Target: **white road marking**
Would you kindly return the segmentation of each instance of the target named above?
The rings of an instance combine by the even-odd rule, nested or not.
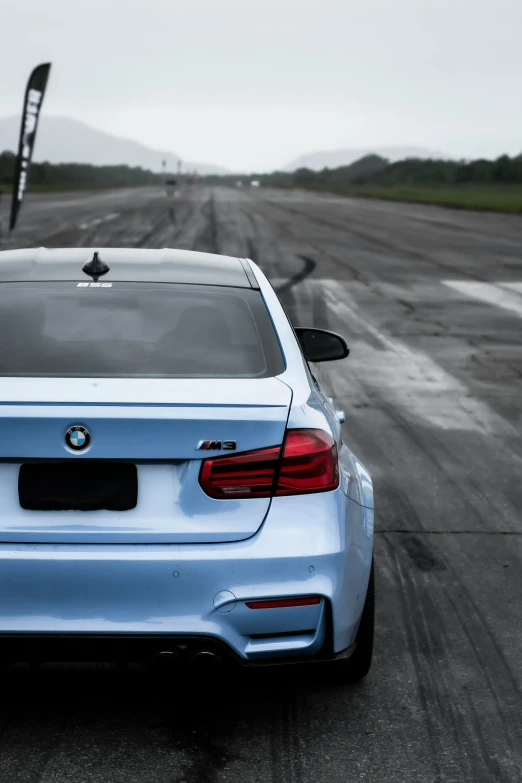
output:
[[[311,300],[315,286],[321,287],[315,294],[324,298],[330,311],[345,327],[337,327],[343,332],[352,350],[346,363],[336,363],[327,368],[326,375],[333,395],[339,403],[352,390],[360,396],[361,385],[365,394],[382,397],[422,423],[448,430],[475,431],[507,437],[516,435],[515,428],[483,402],[475,398],[465,384],[443,368],[432,358],[420,350],[410,348],[403,342],[387,334],[372,322],[353,298],[349,290],[350,285],[332,279],[312,280],[304,281]],[[334,321],[331,328],[337,328]]]
[[[119,217],[120,213],[111,213],[103,217],[94,219],[78,225],[81,230],[86,230],[102,223],[108,222],[115,219],[115,218]]]
[[[516,282],[512,283],[490,283],[474,281],[444,280],[441,282],[448,287],[466,296],[501,308],[522,317],[522,284]]]
[[[499,283],[501,286],[512,290],[518,293],[522,294],[522,282],[512,282],[510,283]]]

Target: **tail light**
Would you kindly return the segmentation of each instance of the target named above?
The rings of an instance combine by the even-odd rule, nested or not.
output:
[[[339,483],[337,446],[333,438],[325,432],[318,430],[288,430],[284,445],[275,495],[297,494],[330,490],[335,489]]]
[[[203,462],[200,475],[200,483],[205,492],[211,497],[221,499],[263,497],[270,497],[274,495],[291,495],[334,490],[339,484],[337,447],[333,438],[324,431],[310,429],[296,429],[287,431],[283,447],[273,447],[246,452],[230,456],[208,459]]]
[[[212,497],[221,499],[228,498],[267,497],[271,496],[279,465],[281,447],[275,447],[241,453],[231,456],[208,459],[203,462],[200,475],[200,483],[205,492]]]

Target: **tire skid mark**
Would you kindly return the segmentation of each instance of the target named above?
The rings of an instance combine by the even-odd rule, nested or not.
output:
[[[442,474],[447,485],[454,491],[459,490],[462,480],[455,471],[455,455],[436,429],[430,430],[430,445],[425,442],[422,431],[407,421],[404,414],[392,405],[387,407],[387,414],[397,428],[403,431],[405,439],[413,442],[417,447],[421,455],[429,461],[438,473]],[[474,487],[473,480],[466,476],[466,485],[468,492],[459,499],[470,509],[470,518],[478,517],[486,529],[491,523],[491,501],[485,499],[481,491],[477,492]],[[404,492],[398,488],[388,488],[398,500],[402,511],[406,507],[408,513],[416,515],[414,508]],[[504,441],[502,445],[504,451],[508,450],[514,462],[520,466],[522,461],[519,455],[514,450],[516,443]],[[503,511],[499,502],[499,507],[493,507],[493,511],[498,517]],[[382,405],[386,407],[384,398],[380,397]],[[423,530],[423,526],[419,519],[419,527]]]
[[[408,638],[408,650],[414,666],[418,692],[428,730],[432,752],[432,763],[436,772],[437,783],[443,783],[445,778],[440,762],[446,749],[445,740],[440,731],[441,725],[451,726],[456,745],[462,747],[465,743],[465,726],[463,717],[450,706],[442,694],[452,692],[446,671],[442,670],[439,682],[433,670],[433,661],[427,660],[428,651],[435,653],[438,657],[444,655],[443,626],[440,626],[438,635],[434,637],[433,628],[437,614],[436,609],[431,602],[423,601],[414,580],[403,570],[396,551],[386,535],[383,536],[395,566],[401,588],[399,596],[404,620],[403,624]],[[459,756],[460,773],[458,780],[476,780],[473,774],[472,760],[467,754]],[[438,686],[441,680],[443,687]]]
[[[403,538],[401,542],[407,554],[418,569],[425,572],[444,571],[448,569],[443,559],[436,554],[433,550],[433,546],[429,547],[422,538],[412,533]]]
[[[419,457],[426,461],[428,465],[432,465],[435,474],[443,477],[447,492],[459,493],[459,501],[466,509],[465,518],[478,519],[483,527],[469,533],[484,535],[520,535],[521,531],[514,526],[515,510],[509,517],[505,502],[495,510],[495,519],[503,520],[506,530],[491,529],[491,519],[490,504],[484,506],[482,499],[473,492],[473,485],[466,475],[466,492],[462,492],[462,479],[454,464],[455,455],[439,436],[436,430],[431,431],[428,444],[421,430],[409,423],[398,409],[391,406],[385,406],[385,402],[380,398],[388,417],[397,429],[402,432],[406,442],[417,447]],[[388,525],[403,530],[407,534],[418,536],[428,531],[414,504],[398,483],[385,480],[379,492],[387,501],[381,513]],[[449,528],[438,532],[452,535],[453,530]],[[461,530],[462,534],[469,531]]]
[[[286,211],[307,221],[319,225],[323,225],[330,229],[345,233],[347,232],[366,242],[369,250],[375,249],[380,250],[392,251],[416,260],[428,260],[425,255],[415,251],[396,247],[390,243],[378,238],[373,234],[369,234],[353,227],[353,221],[349,221],[348,219],[337,221],[325,218],[282,202],[276,202],[269,199],[264,199],[264,202],[271,205],[275,208]]]
[[[277,227],[278,233],[278,241],[285,235],[293,240],[302,242],[302,233],[297,231],[293,223],[283,219],[277,217],[277,213],[281,211],[276,203],[259,197],[251,196],[252,200],[276,212],[276,216],[270,216],[270,222]],[[360,280],[363,274],[356,268],[350,265],[344,256],[337,257],[330,254],[322,243],[316,244],[307,238],[307,243],[320,257],[340,263],[351,273],[353,279]],[[297,212],[290,214],[297,214],[306,220],[307,216],[303,213]],[[345,244],[345,237],[342,242]],[[284,211],[285,206],[281,207]]]
[[[175,245],[180,239],[191,216],[198,211],[199,203],[194,206],[190,198],[186,198],[183,200],[176,202],[176,209],[169,200],[165,199],[164,205],[165,209],[163,217],[140,239],[138,239],[138,246],[143,247],[149,245],[155,248]]]
[[[490,668],[486,660],[484,644],[477,644],[470,629],[470,616],[463,617],[458,604],[451,595],[447,595],[462,629],[486,679],[492,696],[496,706],[496,713],[503,728],[505,740],[513,754],[518,752],[512,737],[512,725],[505,713],[505,706],[501,703],[495,678],[490,675]],[[512,688],[512,702],[513,714],[520,708],[521,697],[518,685],[501,651],[484,622],[479,610],[473,619],[477,625],[477,629],[485,635],[493,647],[493,656],[497,657],[501,667]],[[459,579],[459,590],[466,591]],[[519,771],[522,777],[522,766],[519,766]],[[476,638],[484,639],[477,633]],[[518,730],[518,740],[522,739]],[[465,597],[470,598],[469,594]]]
[[[259,263],[258,258],[259,258],[257,248],[255,242],[252,238],[247,238],[246,241],[247,246],[248,258],[257,264]]]
[[[279,296],[305,280],[313,273],[316,267],[316,261],[307,256],[301,255],[299,256],[304,263],[303,269],[298,272],[283,283],[274,288]]]
[[[373,234],[353,226],[353,222],[347,219],[337,221],[325,218],[282,202],[276,202],[266,198],[265,203],[269,203],[278,208],[283,209],[308,221],[323,225],[340,232],[348,232],[377,250],[390,251],[397,255],[426,263],[436,268],[450,272],[454,271],[454,266],[435,259],[426,254],[416,250],[395,244],[391,242],[378,238]],[[460,268],[459,273],[473,280],[487,282],[486,278]]]
[[[202,252],[219,253],[218,232],[218,227],[214,196],[212,191],[207,201],[201,206],[200,211],[206,220],[206,224],[196,237],[192,248]]]
[[[300,738],[301,728],[299,724],[300,711],[298,694],[294,691],[283,691],[273,704],[270,723],[270,743],[271,777],[272,783],[303,783],[303,759]]]
[[[435,783],[444,783],[443,771],[440,759],[444,750],[443,741],[438,735],[437,726],[432,713],[431,707],[437,696],[437,692],[434,681],[430,682],[430,668],[427,669],[427,677],[423,676],[427,667],[422,665],[422,649],[426,644],[425,617],[422,615],[422,630],[419,622],[414,626],[411,621],[411,617],[419,616],[417,610],[412,607],[409,598],[409,589],[395,550],[387,535],[383,533],[382,537],[389,551],[390,560],[394,565],[400,587],[399,596],[400,609],[403,619],[403,625],[408,643],[407,649],[413,663],[417,685],[417,690],[427,728],[427,732],[431,748],[431,761],[435,774]],[[462,776],[461,780],[472,780]]]
[[[144,215],[150,213],[150,217],[154,218],[157,214],[157,207],[162,201],[154,198],[145,210],[134,206],[129,211],[119,204],[119,211],[110,212],[109,216],[110,220],[100,219],[79,224],[75,223],[73,217],[61,226],[47,234],[39,235],[36,241],[30,243],[42,246],[64,247],[71,246],[81,247],[88,246],[116,246],[116,240],[124,236],[124,243],[118,242],[119,246],[128,244],[128,238],[132,236],[132,227],[136,218],[143,219]],[[154,235],[165,220],[164,214],[159,221],[154,222],[153,227],[130,242],[130,246],[144,247]],[[109,230],[108,239],[99,240],[100,231]]]
[[[256,237],[259,233],[254,216],[248,212],[242,211],[242,216],[249,226],[249,236],[245,237],[245,241],[247,248],[248,257],[255,263],[262,267],[263,267],[262,257],[262,253],[260,252],[259,245],[256,241]]]
[[[285,281],[277,280],[272,282],[290,320],[294,326],[319,326],[315,319],[317,314],[322,323],[327,322],[327,309],[323,299],[319,304],[316,290],[312,287],[306,285],[307,278],[314,271],[315,263],[309,257],[298,256],[304,263],[304,267],[295,275]]]
[[[255,236],[260,232],[255,220],[256,216],[269,224],[274,235],[269,243],[265,248],[265,256],[269,250],[274,250],[277,257],[280,245],[289,240],[293,243],[297,241],[302,247],[303,241],[302,236],[297,236],[291,222],[278,215],[277,208],[273,203],[246,191],[242,194],[252,203],[268,208],[277,214],[268,217],[260,211],[257,216],[243,207],[242,214]],[[266,264],[261,263],[259,259],[253,256],[258,256],[257,248],[252,240],[246,239],[247,247],[252,254],[251,259],[260,265],[271,279],[277,279],[284,292],[288,287],[288,281],[280,282],[283,277],[280,264],[276,264],[274,269],[267,273]],[[300,253],[293,254],[301,259],[306,264],[313,260]],[[302,270],[288,280],[299,276],[305,271]],[[307,247],[314,247],[307,241]],[[279,289],[276,284],[275,290],[279,293]],[[297,280],[293,285],[301,281]]]
[[[369,286],[363,279],[364,273],[360,271],[357,267],[352,266],[344,255],[336,253],[328,252],[325,248],[318,245],[312,245],[312,246],[322,258],[336,264],[340,265],[351,274],[351,280],[348,282],[355,281],[361,283],[362,285]]]
[[[508,690],[516,695],[518,704],[522,703],[522,690],[519,685],[504,654],[482,614],[477,603],[462,580],[458,571],[449,566],[448,567],[454,578],[459,584],[459,590],[464,594],[471,611],[466,617],[468,620],[471,616],[475,624],[479,627],[479,632],[475,635],[482,640],[486,638],[491,646],[494,654],[503,671],[504,676],[508,680],[509,686]],[[465,624],[463,617],[460,614],[459,619],[463,626],[466,634],[471,633],[469,626]],[[480,647],[476,647],[475,651],[478,655]]]
[[[451,671],[450,653],[452,646],[447,633],[448,622],[441,620],[439,611],[424,580],[416,580],[402,566],[397,549],[393,544],[391,535],[385,532],[382,536],[396,569],[401,589],[399,595],[408,642],[408,651],[411,656],[415,671],[417,687],[429,733],[437,783],[448,780],[447,770],[442,772],[439,759],[447,756],[447,742],[442,732],[445,727],[451,726],[456,746],[463,751],[457,756],[462,775],[455,780],[485,781],[518,781],[519,777],[511,777],[506,768],[488,748],[488,740],[491,735],[484,726],[484,717],[478,714],[473,698],[468,688],[462,687]],[[456,588],[453,584],[447,585],[446,580],[436,579],[437,594],[441,594],[452,603],[449,593]],[[497,714],[503,730],[503,739],[513,746],[505,730],[506,722],[496,698]],[[473,641],[469,646],[483,673],[482,661],[477,656],[477,645]],[[458,702],[451,703],[456,694],[460,695]],[[460,589],[462,584],[455,574]]]
[[[135,246],[141,248],[145,248],[148,244],[153,238],[164,226],[170,222],[170,217],[168,213],[163,215],[160,219],[135,242]]]
[[[247,247],[248,257],[255,263],[262,265],[261,255],[258,244],[256,244],[255,238],[258,234],[258,228],[253,214],[248,212],[242,211],[242,215],[249,225],[249,233],[251,236],[246,237],[245,240]]]
[[[158,241],[161,246],[177,247],[183,249],[203,249],[196,246],[198,233],[198,223],[200,223],[205,202],[195,198],[193,193],[185,191],[174,205],[170,202],[167,211],[169,220],[160,236],[161,242]]]

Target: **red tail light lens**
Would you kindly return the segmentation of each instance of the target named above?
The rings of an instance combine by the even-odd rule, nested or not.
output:
[[[337,450],[335,441],[327,433],[320,430],[297,430],[288,430],[282,451],[280,447],[272,447],[230,456],[208,459],[203,462],[200,475],[200,485],[210,497],[222,499],[261,497],[269,497],[273,495],[290,495],[324,491],[335,489],[339,483]]]
[[[320,430],[288,430],[275,495],[297,494],[330,490],[337,488],[339,481],[337,447],[333,438],[328,434]]]
[[[221,457],[205,460],[202,465],[200,476],[200,483],[205,492],[212,497],[222,499],[260,497],[271,497],[272,491],[279,466],[280,452],[280,447],[263,449],[247,452],[228,457]]]

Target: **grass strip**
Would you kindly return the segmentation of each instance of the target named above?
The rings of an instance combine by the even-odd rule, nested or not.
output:
[[[344,186],[328,188],[309,188],[307,189],[348,196],[413,203],[437,205],[452,208],[518,214],[522,214],[522,186],[457,186],[451,187],[381,186],[361,185],[359,186]]]

